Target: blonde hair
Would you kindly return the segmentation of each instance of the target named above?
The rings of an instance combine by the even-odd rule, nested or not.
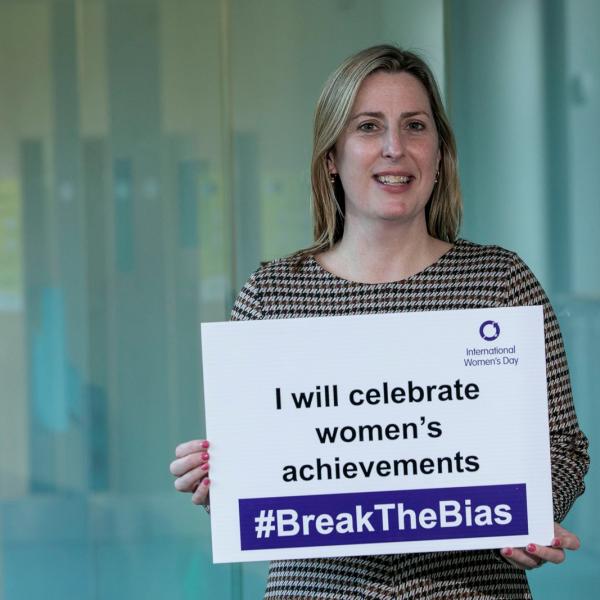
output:
[[[345,60],[332,74],[327,81],[317,103],[314,120],[313,150],[311,168],[311,177],[314,244],[297,255],[301,257],[317,253],[330,248],[342,238],[344,226],[344,192],[338,177],[331,183],[327,159],[347,124],[356,95],[363,81],[374,72],[398,73],[406,72],[418,79],[426,90],[439,137],[440,153],[439,175],[426,209],[427,233],[436,238],[449,242],[456,241],[462,213],[462,205],[457,166],[457,156],[455,139],[444,109],[439,91],[431,70],[418,55],[391,45],[378,45],[361,51]]]

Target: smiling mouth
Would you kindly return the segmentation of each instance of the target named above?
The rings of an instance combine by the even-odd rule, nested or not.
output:
[[[384,175],[376,176],[375,175],[375,179],[380,183],[387,185],[403,185],[407,184],[412,180],[412,176],[406,176]]]

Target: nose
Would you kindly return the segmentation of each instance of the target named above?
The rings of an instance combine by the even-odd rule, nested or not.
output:
[[[382,153],[384,157],[392,160],[396,160],[401,157],[404,152],[404,141],[400,132],[394,129],[390,128],[387,132],[383,141]]]

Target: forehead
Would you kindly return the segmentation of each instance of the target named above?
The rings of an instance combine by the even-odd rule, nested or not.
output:
[[[367,77],[360,86],[353,105],[353,113],[364,111],[374,112],[398,107],[401,111],[414,111],[418,110],[431,112],[429,98],[426,90],[422,83],[414,76],[406,72],[395,73],[375,72]]]

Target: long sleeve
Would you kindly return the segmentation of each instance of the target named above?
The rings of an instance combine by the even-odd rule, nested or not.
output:
[[[568,367],[562,337],[556,316],[544,291],[532,272],[518,256],[514,255],[513,263],[506,282],[507,306],[543,305],[544,320],[549,417],[554,519],[558,522],[562,521],[579,495],[585,490],[584,477],[589,467],[588,441],[580,429],[574,408]]]

